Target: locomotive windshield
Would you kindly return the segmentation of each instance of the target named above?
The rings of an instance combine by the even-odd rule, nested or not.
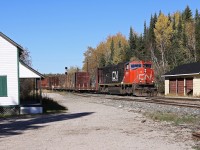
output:
[[[140,64],[131,64],[131,69],[141,68],[143,66]]]
[[[146,68],[151,68],[151,64],[142,64],[144,65],[140,64],[131,64],[131,68],[132,70],[135,69],[143,67]]]
[[[144,64],[144,68],[151,68],[151,64]]]

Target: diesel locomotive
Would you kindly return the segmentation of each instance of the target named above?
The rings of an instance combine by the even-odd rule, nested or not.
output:
[[[154,71],[152,68],[152,63],[149,61],[130,61],[132,62],[124,63],[120,63],[116,65],[113,65],[101,68],[98,68],[97,73],[97,85],[99,88],[99,92],[103,93],[118,94],[139,95],[139,96],[144,95],[155,95],[157,90],[155,86],[154,79]]]

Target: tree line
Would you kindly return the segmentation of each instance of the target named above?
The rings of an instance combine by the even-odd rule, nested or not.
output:
[[[152,14],[150,20],[148,27],[146,21],[144,23],[144,29],[143,34],[137,34],[131,26],[128,39],[120,33],[115,34],[117,35],[108,36],[105,41],[100,42],[95,48],[91,47],[88,47],[84,54],[83,70],[89,71],[92,76],[95,77],[96,68],[105,66],[113,64],[117,64],[121,62],[125,62],[133,60],[151,60],[153,63],[153,68],[155,69],[156,81],[162,93],[164,89],[163,85],[163,80],[160,76],[164,74],[175,67],[183,64],[188,63],[200,61],[200,15],[197,9],[194,15],[194,17],[188,5],[182,12],[178,11],[174,13],[165,14],[160,11],[158,15],[156,12],[153,16]]]

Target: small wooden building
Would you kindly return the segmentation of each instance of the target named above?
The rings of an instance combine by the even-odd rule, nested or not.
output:
[[[26,78],[39,79],[43,78],[43,76],[32,68],[28,66],[21,61],[20,60],[20,54],[24,51],[23,47],[18,44],[2,33],[0,31],[0,114],[4,112],[6,111],[4,110],[10,110],[14,112],[19,113],[21,103],[20,102],[20,78]]]
[[[197,63],[193,63],[181,65],[168,72],[164,75],[163,76],[165,79],[165,95],[170,95],[189,96],[200,96],[200,62],[195,62]]]

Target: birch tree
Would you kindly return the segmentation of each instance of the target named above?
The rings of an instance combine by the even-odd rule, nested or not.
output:
[[[161,55],[161,60],[160,62],[162,66],[163,71],[166,72],[167,62],[165,61],[167,61],[165,57],[165,54],[167,50],[167,46],[168,48],[171,42],[170,40],[172,36],[173,32],[172,23],[170,21],[168,16],[166,16],[162,13],[161,13],[158,18],[157,22],[156,22],[154,30],[155,34],[156,42],[157,47]]]

